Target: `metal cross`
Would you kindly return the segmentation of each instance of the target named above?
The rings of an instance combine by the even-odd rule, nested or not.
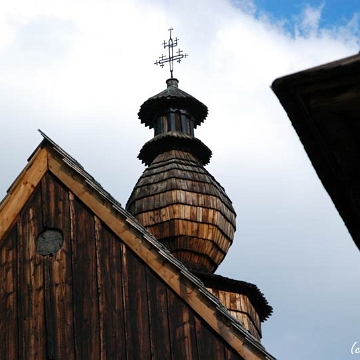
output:
[[[174,47],[176,47],[177,46],[178,38],[172,39],[172,32],[173,28],[167,29],[170,33],[170,37],[167,43],[165,40],[162,44],[164,47],[164,49],[168,48],[168,57],[166,57],[162,54],[159,58],[159,59],[153,64],[162,66],[163,68],[165,63],[169,62],[170,68],[171,78],[173,78],[173,65],[174,61],[181,62],[181,59],[185,58],[188,56],[185,52],[185,55],[182,50],[178,49],[174,56]]]

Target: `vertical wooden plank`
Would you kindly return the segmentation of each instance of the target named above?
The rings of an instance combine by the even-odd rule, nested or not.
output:
[[[5,239],[2,240],[0,247],[0,359],[18,359],[18,346],[17,305],[17,250],[17,229],[15,225],[8,233]]]
[[[21,215],[18,221],[19,264],[18,271],[18,287],[19,299],[18,303],[19,325],[19,358],[24,359],[45,359],[46,353],[46,334],[44,318],[44,297],[43,266],[42,257],[36,253],[35,243],[38,235],[42,230],[41,197],[41,187],[39,186],[35,191],[33,195],[21,212]]]
[[[134,358],[133,351],[133,345],[131,337],[131,331],[129,323],[130,323],[131,319],[130,307],[128,306],[129,302],[129,282],[128,271],[127,252],[127,248],[125,244],[121,242],[120,246],[121,252],[121,265],[122,267],[121,272],[122,294],[123,299],[122,299],[124,319],[125,341],[126,355],[125,359],[129,360]]]
[[[123,267],[122,260],[123,259],[122,250],[126,246],[121,242],[120,242],[116,236],[111,233],[108,240],[112,242],[109,262],[114,265],[114,269],[112,271],[113,279],[110,278],[116,292],[115,295],[115,308],[111,312],[109,308],[107,313],[109,318],[113,318],[113,329],[112,334],[110,334],[105,338],[108,339],[111,335],[112,342],[116,342],[114,347],[116,350],[114,359],[126,359],[126,349],[127,347],[125,331],[125,316],[123,298],[124,298],[123,294],[122,271]],[[111,231],[107,228],[107,234]],[[114,318],[114,314],[117,316]]]
[[[128,310],[127,314],[128,314],[126,326],[129,338],[127,345],[132,347],[132,358],[137,359],[143,358],[150,359],[150,346],[149,323],[148,302],[146,288],[146,277],[145,266],[131,250],[127,249],[126,254],[126,261],[128,282],[127,287],[128,295],[125,304]]]
[[[25,349],[24,342],[24,320],[26,315],[24,309],[24,300],[26,296],[25,291],[23,291],[24,283],[24,279],[23,275],[22,266],[25,262],[22,257],[24,253],[24,245],[22,239],[23,235],[23,231],[21,217],[17,221],[17,231],[18,251],[17,274],[17,289],[16,289],[18,300],[17,306],[18,320],[18,335],[17,333],[18,341],[18,353],[19,359],[23,358]]]
[[[245,360],[242,356],[233,351],[230,347],[226,347],[228,348],[225,348],[225,360]]]
[[[186,359],[188,360],[197,359],[197,351],[196,336],[194,326],[194,320],[192,312],[183,302],[179,297],[167,288],[168,308],[168,312],[170,328],[170,336],[172,347],[172,355],[173,359]]]
[[[53,176],[48,173],[41,179],[42,199],[43,199],[42,214],[43,224],[44,228],[55,227],[55,226],[52,222],[52,217],[51,215],[55,213],[55,204],[54,187],[55,185],[53,180]]]
[[[113,304],[105,304],[104,293],[109,292],[112,290],[106,288],[104,292],[103,277],[103,271],[109,273],[109,265],[107,261],[102,261],[100,253],[102,247],[107,245],[101,243],[100,234],[102,226],[101,225],[101,221],[94,215],[95,237],[96,260],[97,278],[97,283],[99,299],[99,305],[98,303],[99,313],[99,336],[100,346],[99,344],[100,352],[100,356],[99,360],[105,360],[106,358],[105,354],[106,350],[104,339],[104,314],[106,310],[106,305],[110,306]],[[104,268],[101,266],[104,265]]]
[[[149,315],[151,350],[152,360],[167,360],[171,359],[171,353],[170,332],[169,327],[166,285],[153,273],[152,269],[146,268],[146,279]]]
[[[72,292],[71,252],[70,233],[70,211],[69,194],[66,188],[61,184],[53,176],[48,173],[42,178],[42,195],[43,201],[42,205],[43,221],[44,228],[46,227],[59,229],[63,234],[63,243],[62,247],[54,256],[44,259],[45,289],[46,314],[48,347],[48,357],[52,354],[53,358],[72,360],[74,359],[74,338],[73,315]]]
[[[121,277],[121,257],[120,242],[110,231],[107,227],[103,225],[99,219],[95,217],[96,250],[97,256],[97,271],[99,299],[100,327],[101,359],[126,359],[126,348],[124,324],[124,314],[123,299]]]
[[[44,293],[45,315],[44,313],[45,319],[46,343],[46,357],[49,359],[55,359],[56,339],[56,322],[55,324],[56,319],[53,314],[54,314],[54,308],[53,299],[51,295],[51,278],[50,269],[51,267],[50,260],[47,255],[43,260],[44,274]]]
[[[96,259],[95,242],[94,217],[89,211],[78,199],[71,195],[70,197],[71,209],[71,217],[73,238],[71,239],[72,247],[73,295],[75,342],[76,359],[98,360],[100,357],[100,349],[98,305]]]
[[[225,352],[225,347],[223,342],[219,339],[218,335],[213,332],[202,320],[195,316],[194,319],[196,334],[197,345],[198,351],[198,356],[199,360],[218,359],[224,359],[226,355]]]

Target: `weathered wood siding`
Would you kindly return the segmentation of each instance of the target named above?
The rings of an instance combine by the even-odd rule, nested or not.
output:
[[[242,294],[211,288],[207,288],[211,293],[217,297],[228,310],[230,314],[236,318],[253,336],[259,340],[261,339],[261,322],[258,314],[247,296]]]
[[[68,360],[99,359],[242,359],[200,317],[86,207],[51,175],[46,174],[32,196],[19,215],[15,224],[0,243],[0,359],[64,359]],[[60,250],[52,256],[38,255],[35,246],[37,237],[45,228],[54,228],[62,231],[64,241]]]

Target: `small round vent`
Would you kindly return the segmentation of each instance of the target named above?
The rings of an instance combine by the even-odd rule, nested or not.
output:
[[[44,256],[52,256],[61,249],[63,242],[63,235],[61,231],[57,229],[48,229],[44,231],[37,237],[36,242],[36,252],[41,255]]]

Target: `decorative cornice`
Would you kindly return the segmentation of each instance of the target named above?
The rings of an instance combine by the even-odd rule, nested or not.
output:
[[[204,165],[208,164],[212,155],[211,150],[200,140],[187,134],[181,132],[171,131],[169,132],[163,133],[156,136],[146,143],[144,145],[140,151],[138,157],[146,166],[150,165],[155,158],[160,154],[172,150],[179,150],[191,153],[194,156]]]

